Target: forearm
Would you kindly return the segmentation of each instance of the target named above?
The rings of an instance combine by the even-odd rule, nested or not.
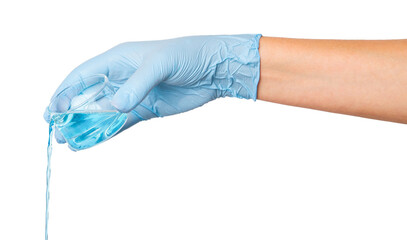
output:
[[[407,40],[317,40],[295,39],[261,37],[260,42],[261,71],[257,99],[284,104],[364,117],[404,123],[407,123]]]

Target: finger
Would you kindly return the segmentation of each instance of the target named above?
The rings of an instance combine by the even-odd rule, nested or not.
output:
[[[67,89],[59,94],[53,99],[48,107],[48,112],[51,113],[61,113],[66,111],[69,109],[71,101],[73,97],[73,90],[67,88]]]
[[[112,105],[116,108],[121,112],[129,112],[135,108],[148,94],[152,89],[166,78],[169,74],[168,68],[164,67],[162,59],[156,57],[146,61],[140,67],[127,81],[116,93],[112,100]]]
[[[51,118],[50,115],[49,109],[47,106],[46,108],[43,115],[44,120],[48,123],[50,123]]]
[[[108,56],[107,58],[105,54],[101,54],[87,61],[80,65],[71,72],[57,89],[51,99],[51,102],[55,99],[58,94],[71,85],[78,82],[82,79],[95,74],[103,74],[107,76],[109,71],[108,63],[109,61]]]
[[[56,128],[55,129],[55,137],[56,141],[60,144],[62,144],[66,142],[65,139],[60,131]]]
[[[48,110],[50,112],[64,112],[68,110],[71,104],[72,99],[80,93],[84,89],[88,86],[98,82],[100,78],[90,76],[104,75],[108,75],[108,60],[102,55],[100,55],[84,63],[71,72],[59,87],[52,98]]]

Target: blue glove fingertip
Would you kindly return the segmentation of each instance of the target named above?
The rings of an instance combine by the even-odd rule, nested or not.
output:
[[[43,115],[44,120],[48,123],[50,122],[51,118],[50,119],[50,114],[47,106],[46,108]]]
[[[57,142],[57,143],[62,144],[66,143],[66,142],[63,136],[59,130],[57,129],[55,129],[55,138]]]
[[[113,98],[111,103],[117,110],[121,112],[126,113],[131,111],[130,104],[130,94],[125,92],[121,92],[123,93],[115,94],[115,96]]]

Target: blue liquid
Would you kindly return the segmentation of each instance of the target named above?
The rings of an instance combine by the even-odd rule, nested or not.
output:
[[[53,118],[55,125],[62,134],[67,142],[73,150],[82,150],[93,146],[110,138],[120,130],[127,120],[127,114],[113,111],[109,112],[73,112],[53,115]]]
[[[52,140],[54,128],[55,126],[62,133],[65,139],[73,150],[82,150],[93,146],[108,139],[118,132],[124,125],[127,119],[127,114],[118,112],[112,112],[76,112],[57,114],[52,115],[49,127],[49,137],[47,151],[48,160],[47,160],[46,183],[46,207],[45,230],[45,240],[48,240],[49,203],[50,194],[49,189],[51,170]]]
[[[49,210],[48,212],[49,206],[49,200],[50,196],[49,189],[50,180],[51,170],[51,161],[50,163],[52,152],[52,138],[54,127],[54,123],[53,119],[51,119],[49,127],[49,137],[47,151],[47,161],[46,180],[46,207],[45,226],[45,240],[48,240],[48,228]]]

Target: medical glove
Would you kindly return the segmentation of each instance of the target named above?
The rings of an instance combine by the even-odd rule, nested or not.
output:
[[[66,111],[69,105],[65,99],[55,99],[61,90],[82,78],[94,74],[105,74],[117,91],[112,100],[112,105],[122,112],[129,113],[129,117],[124,129],[129,127],[140,121],[156,117],[163,117],[191,110],[219,97],[233,97],[256,100],[260,71],[259,40],[262,35],[252,35],[195,36],[167,40],[123,43],[85,62],[71,72],[56,91],[52,100],[60,101],[56,108],[51,110],[58,112]],[[60,133],[56,132],[57,141],[62,144],[64,140]],[[48,122],[50,116],[48,109],[43,116]]]

